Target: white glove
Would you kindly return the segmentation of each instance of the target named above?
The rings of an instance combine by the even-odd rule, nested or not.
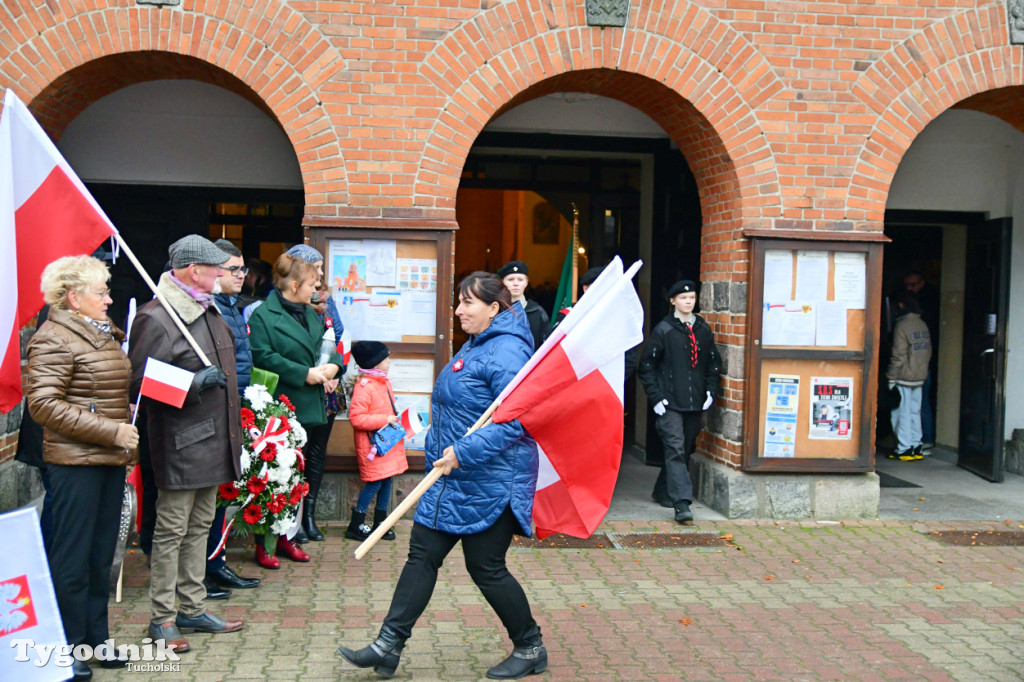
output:
[[[653,410],[655,414],[659,416],[663,416],[666,412],[666,407],[668,403],[667,399],[657,403],[653,406]]]
[[[712,404],[714,399],[712,393],[707,391],[707,396],[706,400],[703,405],[702,410],[707,410]]]

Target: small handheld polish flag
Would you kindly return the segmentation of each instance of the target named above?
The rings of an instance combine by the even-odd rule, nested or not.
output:
[[[148,357],[145,365],[142,384],[140,390],[140,395],[181,408],[184,402],[193,379],[194,373],[164,362]]]
[[[406,432],[407,437],[412,437],[418,434],[424,430],[424,426],[421,421],[418,412],[414,410],[414,406],[408,408],[401,413],[400,420],[402,426]]]

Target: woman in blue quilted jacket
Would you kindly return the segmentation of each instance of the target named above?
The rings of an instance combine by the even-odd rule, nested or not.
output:
[[[533,354],[533,338],[523,312],[511,306],[511,296],[500,279],[488,272],[473,272],[459,283],[457,315],[469,340],[437,377],[432,396],[432,418],[426,441],[427,467],[442,468],[445,475],[422,496],[415,513],[408,557],[393,596],[391,606],[376,640],[362,650],[338,649],[347,661],[387,677],[393,675],[413,626],[427,606],[436,582],[438,569],[455,544],[461,541],[467,570],[508,631],[515,649],[505,660],[487,671],[488,679],[518,679],[547,669],[547,653],[522,586],[507,570],[505,556],[514,534],[530,535],[538,465],[537,445],[517,420],[502,424],[491,423],[471,434],[466,433]]]

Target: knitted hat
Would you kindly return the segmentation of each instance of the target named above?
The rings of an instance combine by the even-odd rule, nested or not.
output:
[[[671,299],[681,293],[697,292],[697,285],[691,280],[681,280],[672,285],[668,292],[668,298]]]
[[[505,277],[512,274],[521,274],[528,277],[528,268],[526,264],[521,261],[515,260],[507,263],[500,268],[496,273],[498,277],[503,279]]]
[[[314,248],[305,244],[297,244],[286,251],[286,253],[294,257],[300,258],[310,263],[314,263],[325,260],[322,254]]]
[[[374,368],[390,355],[390,350],[385,344],[374,341],[357,341],[352,344],[351,353],[357,364],[360,368],[367,369]]]
[[[603,270],[603,267],[594,267],[587,270],[578,280],[580,286],[589,286],[596,280]]]
[[[204,265],[220,265],[229,260],[230,256],[218,248],[209,240],[197,234],[192,234],[179,239],[170,246],[168,252],[172,269],[184,268],[191,264]]]

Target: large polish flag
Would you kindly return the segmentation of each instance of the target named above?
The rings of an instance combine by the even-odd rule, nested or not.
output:
[[[19,329],[31,320],[43,305],[40,283],[41,274],[46,265],[62,256],[89,254],[105,239],[115,235],[116,229],[21,100],[9,88],[5,93],[3,110],[0,116],[0,282],[5,293],[0,298],[0,338],[6,347],[0,367],[0,412],[7,412],[20,403],[22,397]]]
[[[608,511],[621,462],[623,438],[624,353],[642,341],[643,310],[631,281],[642,263],[638,261],[624,274],[618,257],[604,271],[503,392],[492,419],[499,423],[517,419],[538,443],[540,463],[533,515],[538,538],[559,532],[584,539],[592,534]]]
[[[185,401],[194,376],[193,372],[163,362],[151,357],[147,357],[140,389],[140,395],[181,408]]]

